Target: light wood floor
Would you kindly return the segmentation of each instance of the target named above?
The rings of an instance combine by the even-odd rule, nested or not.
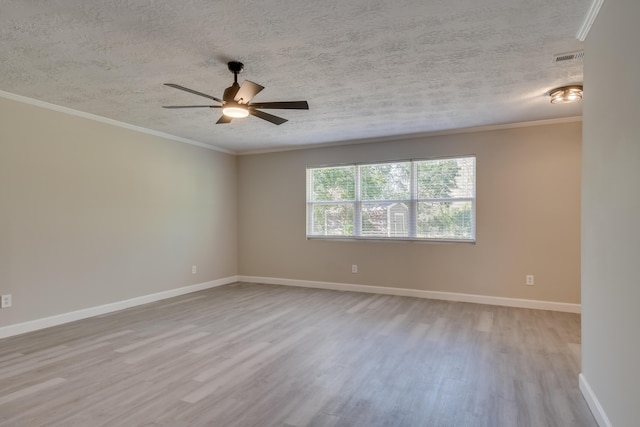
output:
[[[390,296],[238,283],[15,337],[0,340],[0,426],[172,426],[428,426],[516,427],[526,426],[597,426],[577,387],[580,368],[580,316],[572,314]]]

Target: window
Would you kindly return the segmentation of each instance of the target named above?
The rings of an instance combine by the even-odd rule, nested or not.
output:
[[[448,158],[311,168],[307,168],[307,236],[327,238],[358,238],[420,240],[475,241],[475,157],[471,157]]]

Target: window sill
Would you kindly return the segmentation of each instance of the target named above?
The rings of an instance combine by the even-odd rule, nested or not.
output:
[[[434,244],[432,243],[443,244],[461,243],[468,244],[476,244],[476,239],[431,239],[421,238],[399,237],[378,237],[334,236],[306,236],[307,240],[341,241],[345,242],[364,241],[368,242],[395,243],[421,243]]]

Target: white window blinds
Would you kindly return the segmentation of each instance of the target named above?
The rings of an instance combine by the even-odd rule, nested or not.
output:
[[[439,159],[311,168],[307,168],[307,237],[346,237],[382,239],[475,241],[475,156],[464,157]]]

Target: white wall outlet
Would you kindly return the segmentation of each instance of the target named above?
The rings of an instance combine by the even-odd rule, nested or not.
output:
[[[534,275],[526,275],[526,285],[530,285],[528,286],[534,285]]]
[[[358,266],[355,264],[353,264],[352,267],[352,273],[358,273]]]
[[[12,296],[9,294],[5,294],[7,295],[1,295],[0,304],[0,308],[8,308],[12,306]]]
[[[192,274],[196,274],[197,272],[197,267],[198,266],[194,265],[192,267]]]

